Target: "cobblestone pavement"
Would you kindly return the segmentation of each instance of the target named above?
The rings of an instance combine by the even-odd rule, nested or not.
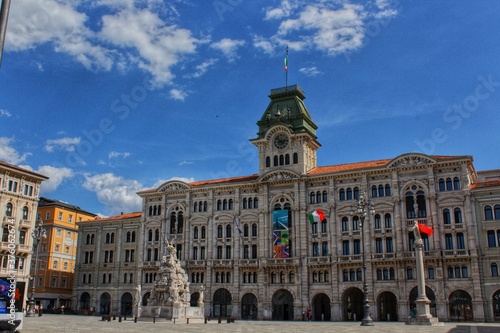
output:
[[[236,320],[233,324],[223,321],[219,324],[215,319],[205,324],[201,321],[194,322],[193,320],[188,324],[181,322],[173,323],[164,319],[156,319],[154,324],[151,318],[144,318],[135,323],[129,318],[120,322],[118,318],[109,322],[101,321],[101,317],[91,316],[57,315],[45,314],[41,317],[24,318],[23,333],[48,332],[52,333],[107,332],[118,332],[122,333],[137,332],[143,333],[154,332],[181,332],[185,333],[194,332],[199,333],[203,332],[232,333],[257,332],[271,332],[276,333],[285,331],[293,333],[352,332],[393,333],[416,333],[420,332],[453,333],[500,333],[500,323],[445,323],[441,326],[411,326],[401,322],[375,322],[373,327],[360,326],[360,322],[328,322],[276,321],[248,321]]]

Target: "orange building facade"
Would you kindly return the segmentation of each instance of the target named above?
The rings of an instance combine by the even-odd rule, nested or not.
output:
[[[36,303],[42,305],[44,309],[56,311],[64,306],[67,311],[71,311],[71,303],[78,236],[78,229],[77,222],[93,221],[97,215],[83,210],[79,207],[64,202],[41,197],[39,201],[37,215],[37,221],[42,221],[47,234],[47,238],[41,240],[39,247],[38,262],[32,261],[31,270],[31,276],[35,276],[35,265],[38,264],[38,273],[35,278],[37,282],[35,291]]]

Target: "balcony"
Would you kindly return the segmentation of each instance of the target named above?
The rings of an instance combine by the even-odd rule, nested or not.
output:
[[[21,253],[29,253],[33,252],[31,250],[31,246],[23,244],[18,244],[17,247],[17,251]]]
[[[191,267],[204,267],[206,265],[206,261],[204,260],[187,260],[186,262],[186,266]]]
[[[330,263],[330,257],[326,256],[323,256],[319,257],[309,257],[308,260],[308,264],[326,264]]]
[[[373,260],[378,260],[393,259],[395,258],[395,254],[393,253],[379,253],[377,254],[373,254],[372,257]]]
[[[414,222],[416,221],[420,224],[430,225],[430,218],[415,218],[413,219],[406,219],[406,226],[408,227],[412,227],[414,226]]]
[[[32,226],[31,221],[23,219],[21,219],[20,222],[20,227],[22,227],[31,228]]]
[[[349,262],[358,261],[362,261],[362,255],[341,255],[343,256],[338,256],[338,261],[341,262]]]
[[[444,250],[443,252],[443,256],[448,257],[452,257],[450,256],[457,257],[469,256],[469,251],[467,250],[462,249],[458,250]]]
[[[242,259],[238,261],[240,266],[252,267],[256,267],[260,264],[259,263],[258,259]]]

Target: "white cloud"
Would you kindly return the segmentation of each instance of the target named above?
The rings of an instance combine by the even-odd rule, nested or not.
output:
[[[287,0],[283,0],[280,5],[279,7],[273,8],[267,8],[266,11],[265,19],[267,20],[276,19],[280,19],[284,17],[288,17],[291,14],[292,10],[297,8],[298,4],[293,1]]]
[[[235,40],[227,38],[224,38],[218,42],[212,43],[211,47],[218,50],[222,51],[223,53],[228,59],[231,62],[238,58],[237,54],[236,53],[237,49],[242,46],[245,45],[245,41],[241,40]]]
[[[0,137],[0,159],[6,162],[14,165],[18,165],[20,163],[25,161],[28,156],[32,155],[31,153],[27,153],[21,154],[17,152],[15,148],[11,147],[11,143],[13,143],[13,138],[4,137]]]
[[[198,40],[192,36],[189,30],[180,28],[175,25],[167,25],[161,20],[157,14],[145,9],[141,10],[135,9],[126,9],[114,15],[106,15],[102,17],[102,29],[99,36],[108,43],[122,49],[132,50],[138,53],[140,57],[136,60],[138,66],[153,76],[153,82],[159,86],[170,83],[173,79],[174,75],[171,71],[172,67],[178,63],[183,55],[187,54],[194,53]]]
[[[67,137],[58,139],[51,140],[47,140],[45,143],[44,149],[48,152],[54,152],[55,149],[70,152],[74,151],[76,146],[80,143],[81,139],[80,137],[75,137],[73,138]]]
[[[335,1],[319,1],[314,4],[303,4],[298,1],[283,0],[277,8],[266,8],[265,20],[282,20],[276,33],[268,38],[253,37],[254,46],[262,49],[269,55],[273,49],[287,45],[293,50],[300,51],[314,48],[333,56],[344,53],[352,52],[362,47],[366,36],[367,24],[374,24],[383,26],[388,23],[387,18],[393,17],[398,14],[398,9],[390,6],[393,5],[387,1],[379,0],[375,3],[369,2],[364,5]]]
[[[190,31],[179,27],[173,23],[179,15],[172,3],[166,4],[159,0],[94,0],[89,2],[65,0],[21,0],[12,2],[9,23],[9,30],[6,41],[6,51],[21,51],[35,48],[44,44],[53,47],[54,51],[67,54],[88,69],[98,71],[108,71],[114,68],[124,71],[131,67],[138,67],[153,76],[152,83],[159,87],[171,83],[174,77],[172,67],[182,61],[183,56],[194,52],[197,44],[202,42],[193,37]],[[97,30],[92,30],[93,22],[97,22]],[[43,64],[39,63],[38,67],[43,71]],[[86,13],[92,16],[92,23],[90,18]],[[102,13],[108,13],[101,17]],[[103,6],[104,10],[98,8]]]
[[[312,77],[324,74],[324,73],[318,70],[317,67],[313,66],[315,67],[304,67],[299,69],[299,72],[307,76]]]
[[[11,113],[8,111],[4,109],[0,109],[0,117],[11,117]]]
[[[49,177],[50,178],[42,183],[40,189],[43,194],[53,192],[67,179],[71,178],[75,175],[72,169],[66,168],[60,168],[49,166],[40,166],[37,171],[39,173]]]
[[[217,61],[217,59],[214,59],[212,58],[205,61],[201,64],[196,66],[196,70],[194,73],[187,75],[184,76],[187,78],[196,78],[200,77],[206,73],[210,67],[214,65]]]
[[[118,158],[124,159],[130,157],[131,154],[129,152],[125,152],[121,153],[119,152],[113,151],[109,153],[108,156],[109,159]]]
[[[188,161],[183,161],[178,163],[179,166],[190,165],[194,164],[194,162],[190,161],[192,162]]]
[[[179,100],[184,101],[187,96],[188,96],[188,92],[178,89],[174,88],[169,91],[170,97],[175,100]]]
[[[114,215],[124,212],[140,211],[142,202],[141,198],[135,193],[143,189],[143,185],[135,180],[128,180],[110,173],[106,173],[104,174],[97,174],[95,175],[85,174],[85,180],[83,187],[88,190],[96,193],[98,201],[105,204],[107,209]]]
[[[84,65],[88,69],[100,69],[107,70],[111,69],[113,62],[110,52],[104,48],[89,41],[93,38],[93,32],[86,28],[85,24],[88,18],[85,14],[77,11],[74,7],[78,3],[53,0],[26,0],[12,2],[9,20],[9,32],[6,36],[6,50],[20,51],[34,48],[42,44],[52,43],[55,51],[67,53]]]

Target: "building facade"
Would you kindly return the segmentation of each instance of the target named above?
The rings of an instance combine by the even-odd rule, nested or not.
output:
[[[105,218],[99,218],[93,221],[79,223],[77,258],[74,283],[75,307],[80,313],[87,314],[99,313],[103,314],[118,313],[131,316],[132,312],[133,298],[136,293],[137,284],[141,283],[140,277],[142,270],[140,266],[139,247],[142,242],[141,212],[136,212]],[[150,267],[146,265],[145,270]]]
[[[37,221],[43,221],[43,228],[45,229],[47,237],[42,239],[39,247],[38,262],[33,261],[31,267],[31,275],[35,277],[37,281],[36,288],[36,303],[42,305],[45,310],[56,309],[64,305],[66,309],[70,310],[72,305],[73,287],[75,262],[78,239],[78,222],[94,220],[97,215],[86,211],[77,206],[73,205],[57,200],[41,197],[39,201],[37,213]],[[36,268],[38,274],[34,273]]]
[[[431,156],[411,152],[390,159],[326,166],[317,166],[317,151],[321,146],[316,135],[317,127],[304,103],[305,94],[297,85],[271,90],[270,102],[259,121],[257,137],[251,140],[258,150],[259,173],[253,175],[195,182],[169,181],[156,188],[139,192],[143,202],[140,220],[140,236],[136,245],[137,262],[136,283],[142,285],[142,303],[146,304],[167,240],[174,243],[177,253],[190,277],[190,286],[194,305],[202,286],[207,315],[266,320],[302,320],[306,310],[311,308],[313,320],[361,320],[363,312],[363,282],[366,278],[372,318],[378,321],[405,321],[414,309],[417,290],[413,226],[415,221],[430,226],[435,232],[430,236],[423,235],[428,298],[431,302],[431,313],[441,320],[479,321],[499,319],[493,307],[498,305],[500,279],[492,273],[485,279],[485,269],[492,272],[500,257],[485,237],[492,230],[498,238],[500,218],[497,214],[500,171],[491,171],[488,182],[475,172],[472,156]],[[92,304],[101,309],[102,295],[116,289],[96,290],[88,295]],[[118,294],[110,299],[111,311],[123,309],[122,295]],[[307,214],[319,210],[326,218],[311,224]],[[491,208],[493,219],[483,217],[485,201]],[[361,212],[358,206],[361,196],[369,202]],[[82,290],[78,289],[75,295],[83,307]],[[115,272],[121,272],[125,261],[116,264]],[[365,277],[363,273],[363,257],[368,264]],[[89,231],[81,229],[81,237],[88,237]],[[88,269],[104,264],[101,259]],[[500,239],[495,238],[495,246],[500,246]],[[83,280],[83,270],[76,279]],[[489,259],[484,259],[483,253],[489,253]],[[98,256],[105,258],[102,248]],[[129,294],[136,290],[130,286]]]
[[[26,301],[30,296],[31,287],[30,282],[30,266],[32,257],[33,239],[31,235],[34,228],[40,187],[41,183],[49,178],[46,176],[0,161],[0,220],[2,224],[2,241],[0,245],[0,277],[2,281],[13,277],[16,283],[16,292],[20,292],[19,305],[16,301],[17,312],[21,312],[25,307]],[[6,306],[4,295],[2,293],[0,303],[0,309]]]

